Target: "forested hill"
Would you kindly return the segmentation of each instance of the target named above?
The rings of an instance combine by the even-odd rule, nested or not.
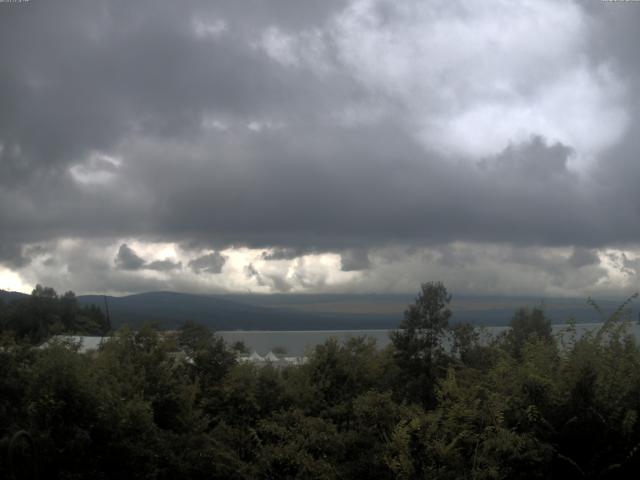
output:
[[[288,294],[261,295],[255,294],[199,295],[171,292],[151,292],[119,297],[107,296],[113,327],[125,324],[139,325],[149,322],[156,322],[161,328],[175,328],[187,320],[195,321],[217,330],[299,330],[380,329],[395,328],[401,320],[406,306],[414,300],[413,295],[362,295],[316,294],[312,295]],[[453,313],[452,322],[467,322],[477,325],[506,325],[510,320],[514,310],[522,306],[533,306],[543,304],[546,314],[553,323],[564,323],[572,317],[579,322],[601,322],[601,316],[583,299],[564,299],[525,297],[454,295],[451,307]],[[104,310],[104,297],[96,295],[77,296],[80,305],[95,305]],[[620,304],[621,300],[597,300],[604,313],[611,313]],[[0,298],[7,303],[12,299],[27,298],[26,294],[0,291]]]
[[[188,320],[197,322],[217,330],[245,329],[250,330],[301,330],[394,328],[402,317],[402,310],[394,315],[329,312],[308,312],[297,309],[286,308],[275,308],[250,303],[243,299],[237,301],[227,298],[168,292],[152,292],[121,297],[107,297],[112,324],[116,326],[124,324],[138,325],[149,322],[155,322],[166,328],[175,328]],[[104,308],[104,296],[79,296],[80,304],[94,304]]]
[[[394,329],[402,319],[404,310],[414,299],[414,295],[278,294],[267,295],[249,294],[235,294],[215,296],[197,295],[169,292],[153,292],[120,297],[108,297],[112,322],[115,326],[125,323],[138,324],[150,321],[157,322],[162,326],[174,328],[186,320],[193,320],[218,330],[309,330]],[[554,323],[564,323],[571,318],[583,323],[598,322],[603,318],[583,299],[544,299],[533,297],[482,296],[457,295],[452,300],[453,323],[468,322],[475,325],[496,326],[508,325],[516,308],[526,306],[530,307],[542,304],[547,316]],[[606,315],[612,312],[620,305],[621,299],[597,301]],[[100,296],[79,296],[80,303],[93,303],[103,308],[105,300]]]
[[[18,300],[27,298],[29,295],[22,293],[18,292],[8,291],[0,289],[0,301],[7,303],[14,300]]]

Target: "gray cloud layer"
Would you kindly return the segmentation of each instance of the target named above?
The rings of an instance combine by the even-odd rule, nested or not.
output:
[[[138,270],[143,268],[146,262],[130,247],[126,244],[122,244],[119,249],[116,257],[114,260],[116,267],[123,270]]]
[[[116,256],[114,260],[114,264],[118,269],[127,271],[148,270],[153,270],[161,272],[165,272],[174,270],[178,270],[182,268],[182,263],[174,261],[170,259],[156,260],[148,262],[143,258],[131,247],[125,243],[120,245]]]
[[[218,250],[232,245],[274,249],[263,258],[277,261],[316,251],[341,251],[343,272],[368,268],[367,249],[392,245],[439,245],[457,241],[576,247],[570,263],[576,268],[596,263],[590,248],[637,243],[640,236],[638,93],[640,63],[632,47],[638,43],[639,8],[611,7],[601,2],[587,2],[563,13],[575,20],[575,45],[548,63],[558,78],[577,70],[575,91],[582,91],[604,115],[600,132],[561,132],[553,139],[546,116],[524,137],[471,161],[455,149],[431,148],[423,129],[440,133],[436,124],[462,122],[461,138],[478,136],[467,119],[487,109],[481,106],[465,116],[455,110],[454,103],[476,105],[458,92],[468,88],[478,99],[497,95],[490,76],[482,86],[451,79],[455,97],[450,102],[409,80],[416,75],[400,63],[387,71],[382,50],[376,79],[354,43],[357,35],[370,35],[357,7],[371,13],[378,28],[393,33],[396,24],[416,46],[431,45],[416,34],[410,17],[425,18],[417,1],[412,15],[386,2],[297,2],[122,2],[36,1],[1,8],[0,32],[0,262],[15,269],[30,261],[22,246],[60,238],[143,238],[172,241]],[[507,55],[497,69],[510,83],[500,108],[528,110],[528,102],[547,102],[539,87],[550,81],[545,72],[520,72],[528,59],[524,50],[520,57]],[[170,271],[183,268],[171,259],[148,262],[123,243],[114,262],[119,269]],[[217,251],[188,263],[193,272],[219,273],[226,260]],[[576,108],[569,94],[545,108],[563,118]],[[628,126],[617,136],[608,133],[621,107],[629,117]],[[584,153],[581,146],[602,135],[617,139]],[[589,168],[573,169],[570,162],[591,156]],[[621,79],[621,94],[609,94],[611,78]],[[448,58],[434,58],[432,63],[448,65]],[[576,53],[584,53],[584,64],[577,65]],[[440,54],[454,58],[459,52],[445,50]]]
[[[218,274],[221,272],[227,258],[218,252],[212,252],[214,253],[207,254],[189,262],[189,267],[196,273],[207,273]]]
[[[346,272],[353,271],[357,271],[369,269],[371,267],[371,263],[367,252],[363,250],[355,249],[357,250],[349,250],[341,254],[341,270]]]

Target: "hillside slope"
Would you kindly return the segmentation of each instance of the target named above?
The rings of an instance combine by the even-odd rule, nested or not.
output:
[[[139,325],[152,321],[164,328],[175,328],[189,319],[217,330],[314,330],[387,329],[397,327],[403,316],[403,311],[413,300],[412,295],[348,295],[330,294],[299,295],[287,294],[261,295],[252,294],[199,295],[171,292],[151,292],[119,297],[107,296],[113,327],[125,324]],[[507,325],[518,307],[540,305],[540,299],[532,297],[473,296],[456,295],[451,305],[453,322],[469,322],[477,325],[498,326]],[[598,313],[582,299],[552,299],[544,299],[544,309],[553,323],[564,323],[572,317],[579,323],[597,322],[602,320]],[[79,304],[94,304],[104,310],[104,297],[97,295],[78,296]],[[0,291],[0,299],[6,303],[16,299],[29,298],[24,293]],[[609,300],[598,301],[604,313],[611,313],[620,305],[621,300]],[[635,319],[637,315],[637,306],[631,313],[631,318]]]

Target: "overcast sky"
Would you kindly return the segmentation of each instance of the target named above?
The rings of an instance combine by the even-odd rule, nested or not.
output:
[[[455,293],[574,295],[627,293],[637,289],[640,276],[640,56],[640,2],[471,0],[239,1],[34,1],[0,4],[0,288],[29,291],[38,281],[62,291],[124,293],[163,289],[193,292],[415,292],[422,281],[441,280]]]

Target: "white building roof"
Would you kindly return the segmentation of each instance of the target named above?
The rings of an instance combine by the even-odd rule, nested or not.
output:
[[[49,346],[53,343],[70,343],[78,346],[78,353],[85,353],[98,350],[100,347],[109,337],[97,336],[66,335],[65,335],[55,335],[42,345],[42,349]]]
[[[303,365],[308,361],[307,357],[297,357],[291,356],[283,357],[279,357],[271,351],[267,353],[264,357],[254,351],[251,355],[238,357],[238,361],[242,363],[248,363],[257,364],[258,366],[263,365],[267,362],[275,366],[281,367],[293,365]]]

